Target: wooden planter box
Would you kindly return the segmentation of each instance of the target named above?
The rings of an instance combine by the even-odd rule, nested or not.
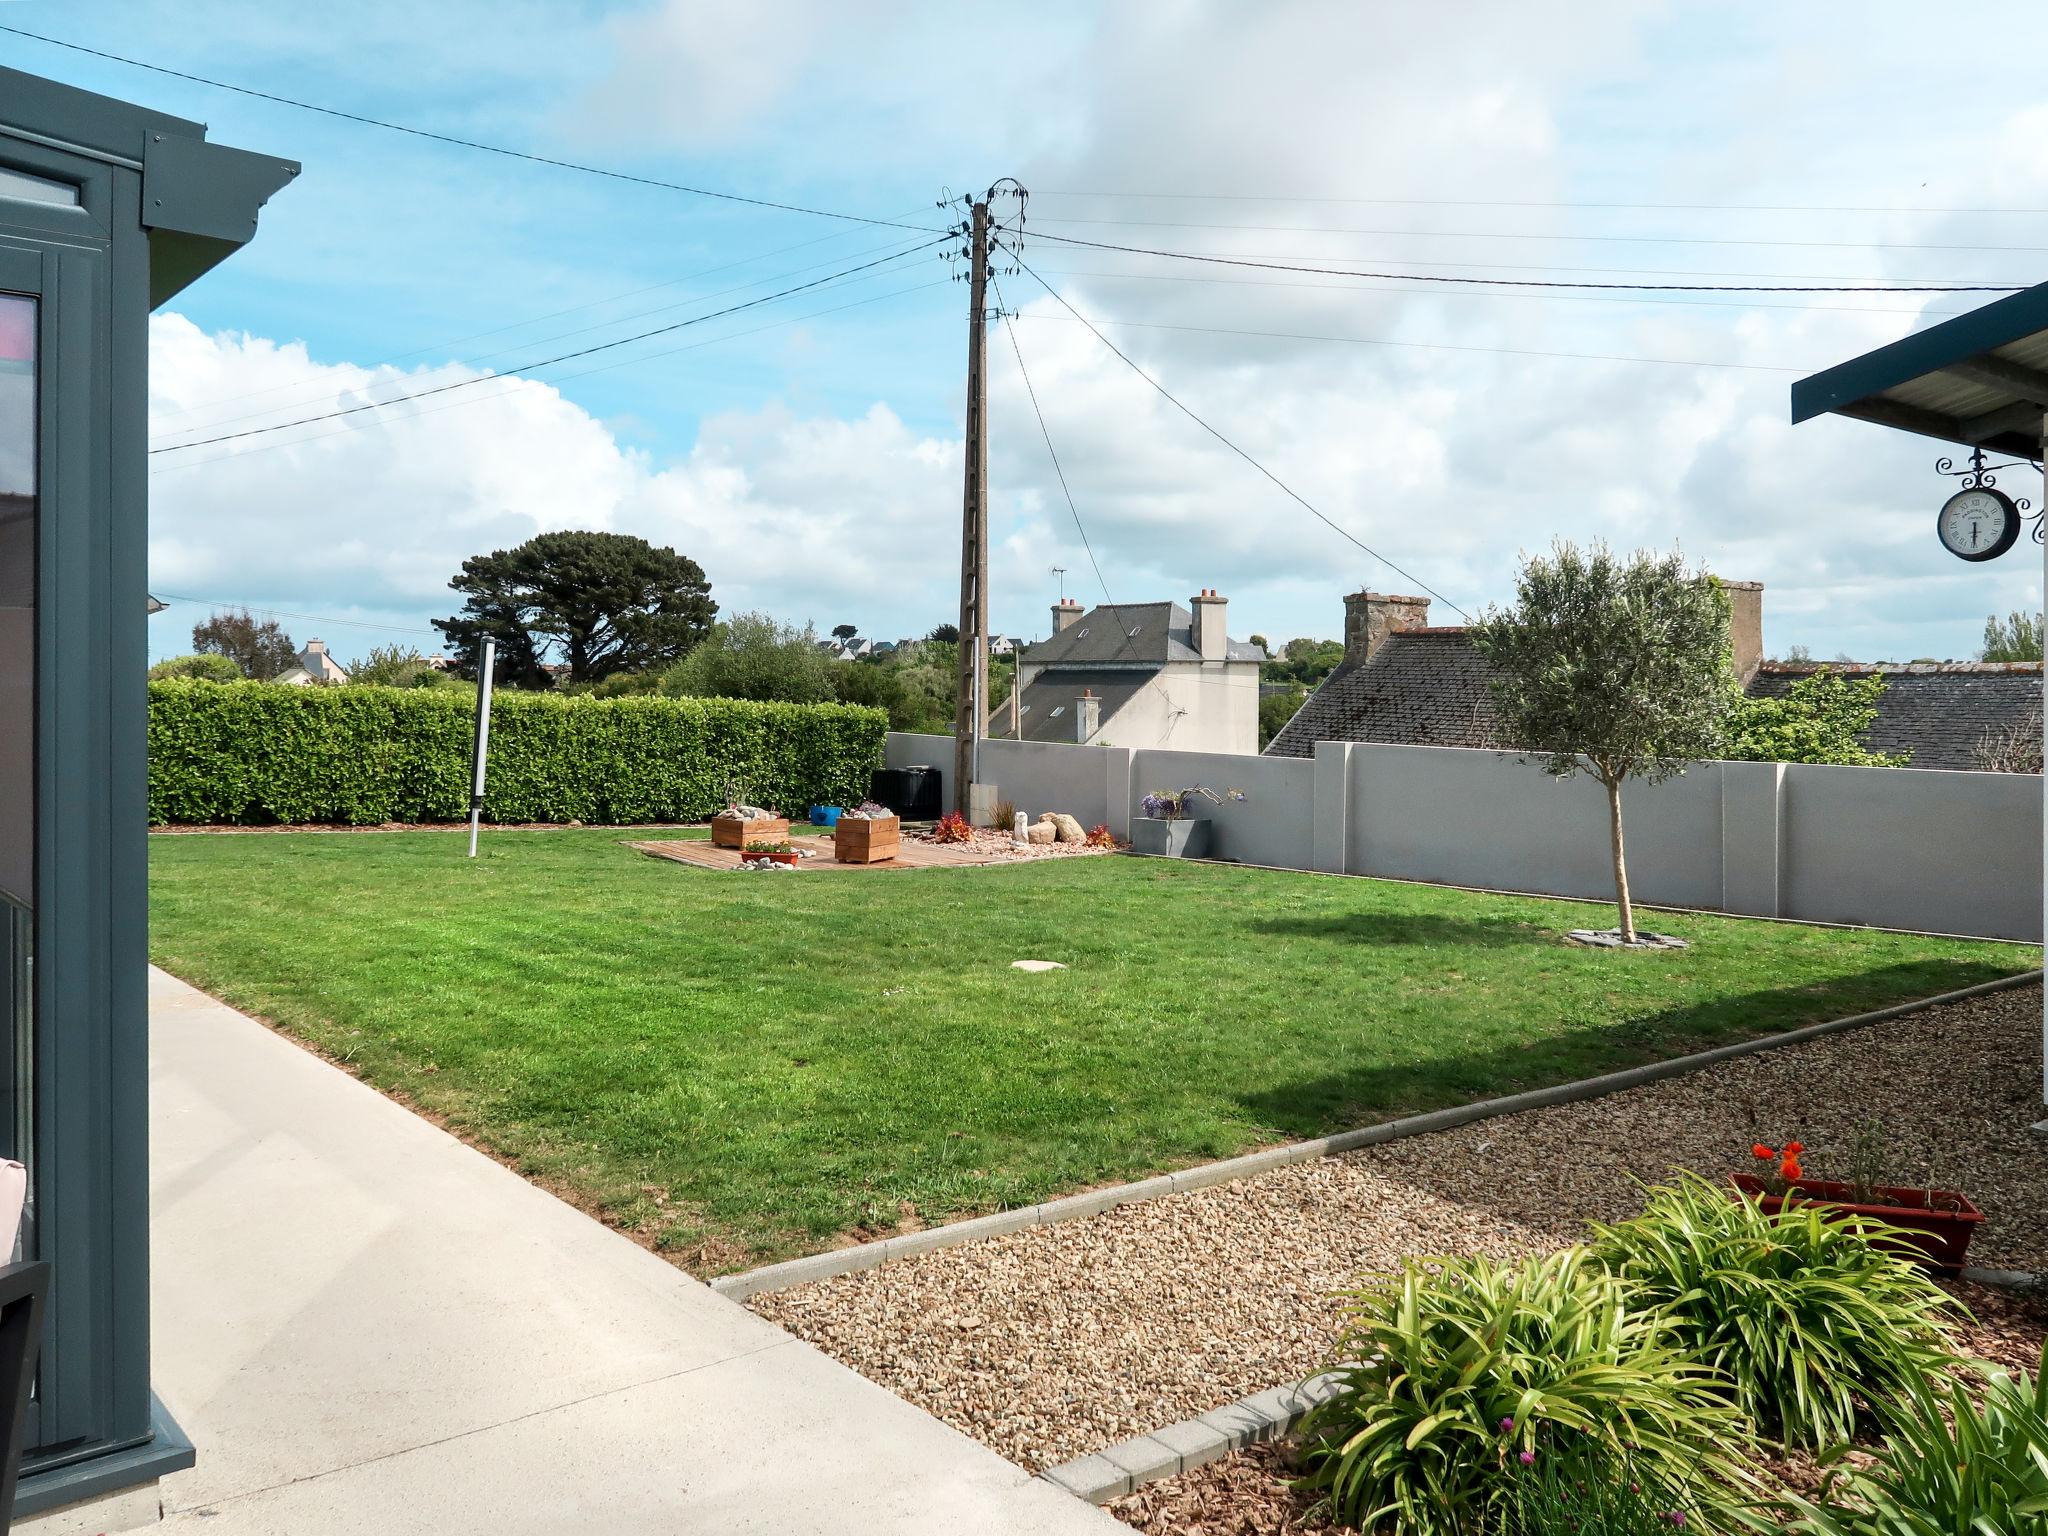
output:
[[[799,862],[800,855],[794,850],[773,850],[765,848],[750,848],[742,850],[742,858],[744,862],[763,861],[793,865]]]
[[[871,819],[851,818],[841,815],[834,830],[834,856],[837,863],[866,864],[893,860],[899,855],[901,818],[894,816]]]
[[[1944,1190],[1931,1191],[1923,1187],[1875,1186],[1876,1203],[1855,1203],[1848,1183],[1807,1179],[1795,1180],[1786,1196],[1766,1193],[1764,1183],[1754,1175],[1736,1174],[1730,1178],[1736,1188],[1756,1200],[1763,1211],[1773,1215],[1787,1205],[1818,1205],[1830,1216],[1868,1219],[1902,1230],[1897,1242],[1907,1258],[1936,1273],[1953,1274],[1962,1268],[1975,1227],[1985,1219],[1983,1213],[1963,1194]]]
[[[786,818],[773,817],[748,820],[726,814],[712,818],[711,827],[713,847],[739,849],[755,843],[773,843],[785,839],[789,833],[790,824]]]

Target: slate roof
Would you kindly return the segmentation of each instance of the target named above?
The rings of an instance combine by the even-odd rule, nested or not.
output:
[[[1019,696],[1021,735],[1025,741],[1076,742],[1074,698],[1085,688],[1091,689],[1101,700],[1098,722],[1105,728],[1113,715],[1150,682],[1156,668],[1089,669],[1065,666],[1052,675],[1032,679]],[[1007,701],[992,714],[986,733],[989,739],[1011,739],[1010,712]]]
[[[1486,668],[1463,627],[1399,631],[1390,635],[1369,662],[1340,664],[1266,748],[1266,755],[1311,757],[1317,740],[1335,740],[1460,747],[1510,746],[1499,737]],[[1882,675],[1887,685],[1864,744],[1872,751],[1910,754],[1909,767],[1972,770],[1976,745],[1988,732],[2003,731],[2031,717],[2038,725],[2042,696],[2042,663],[1969,663],[1900,665],[1831,664],[1830,669],[1854,676]],[[1798,679],[1821,669],[1819,664],[1764,664],[1747,689],[1754,696],[1783,696]]]
[[[2031,717],[2037,731],[2042,701],[2042,663],[1989,663],[1973,662],[1900,665],[1837,664],[1828,669],[1853,677],[1880,675],[1886,682],[1876,718],[1863,740],[1869,750],[1891,754],[1911,752],[1908,767],[1967,770],[1977,767],[1974,748],[1987,733],[2002,732]],[[1798,679],[1820,670],[1818,665],[1765,663],[1747,689],[1752,696],[1782,697]]]
[[[1202,659],[1193,642],[1193,614],[1177,602],[1098,605],[1050,638],[1027,647],[1022,658],[1026,664],[1047,667],[1101,666],[1145,666],[1156,668],[1170,662],[1197,662]],[[1232,639],[1227,642],[1226,660],[1259,662],[1267,659],[1261,648]]]
[[[1363,741],[1451,747],[1500,746],[1487,668],[1463,628],[1422,628],[1393,633],[1367,663],[1340,663],[1266,748],[1266,756],[1313,757],[1315,742],[1324,740]]]

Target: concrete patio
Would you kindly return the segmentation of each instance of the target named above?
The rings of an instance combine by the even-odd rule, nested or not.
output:
[[[1086,1533],[1120,1529],[1109,1517],[1024,1472],[665,1263],[264,1027],[161,972],[152,972],[154,1375],[159,1394],[198,1447],[198,1465],[161,1483],[165,1522],[214,1536],[610,1532]]]

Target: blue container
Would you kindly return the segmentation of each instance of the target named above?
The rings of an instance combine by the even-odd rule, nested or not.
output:
[[[810,823],[816,826],[835,828],[841,814],[841,806],[813,806],[810,811]]]

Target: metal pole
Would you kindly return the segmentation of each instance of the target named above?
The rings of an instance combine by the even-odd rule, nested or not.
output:
[[[986,496],[987,461],[985,371],[985,317],[989,215],[987,199],[972,204],[965,461],[963,503],[955,771],[955,810],[969,814],[971,786],[979,779],[980,743],[984,731],[987,667],[987,595],[988,539]]]
[[[494,677],[496,646],[494,639],[486,639],[483,643],[478,682],[478,703],[475,729],[472,792],[470,804],[468,857],[477,857],[479,824],[485,788],[491,705]]]

